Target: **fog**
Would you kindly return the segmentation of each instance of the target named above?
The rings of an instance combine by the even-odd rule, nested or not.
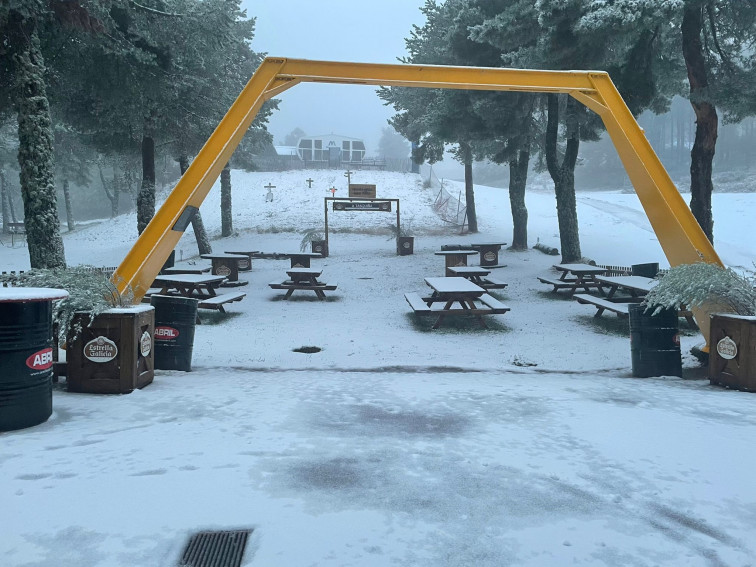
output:
[[[413,24],[420,25],[425,21],[420,9],[425,0],[382,0],[378,2],[357,2],[353,0],[332,0],[326,3],[316,3],[309,0],[245,0],[242,4],[247,11],[247,17],[256,17],[256,30],[252,48],[271,56],[318,60],[347,61],[374,63],[397,63],[397,58],[406,54],[404,38],[409,35]],[[310,135],[331,133],[364,139],[369,155],[376,154],[381,131],[394,112],[377,97],[375,87],[348,85],[305,84],[297,86],[277,97],[280,101],[279,110],[270,119],[269,128],[276,144],[282,144],[285,136],[297,127]]]

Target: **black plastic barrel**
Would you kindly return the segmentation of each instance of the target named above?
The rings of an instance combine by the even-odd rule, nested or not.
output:
[[[151,305],[155,308],[154,353],[154,369],[191,371],[191,364],[198,303],[198,299],[176,296],[154,295],[150,299]]]
[[[644,277],[651,278],[655,278],[659,271],[659,263],[644,263],[642,264],[635,264],[631,266],[631,275]]]
[[[645,305],[629,305],[629,321],[631,342],[632,374],[636,377],[669,376],[682,376],[681,354],[678,330],[678,315],[675,309],[665,309],[656,315],[652,315],[653,309],[645,310]]]
[[[50,300],[38,301],[0,302],[0,432],[30,427],[45,422],[52,413],[52,368],[53,364],[52,317],[52,304]]]

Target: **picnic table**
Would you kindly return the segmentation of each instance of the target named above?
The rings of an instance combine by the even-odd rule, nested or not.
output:
[[[225,251],[226,254],[246,256],[248,260],[240,260],[238,263],[238,267],[239,271],[250,271],[252,268],[252,259],[253,255],[260,252],[256,250],[248,250],[246,251]]]
[[[237,292],[218,294],[217,290],[226,278],[218,275],[194,274],[165,274],[156,276],[153,283],[155,287],[148,292],[148,296],[157,293],[164,295],[179,295],[199,299],[198,308],[213,309],[225,313],[224,304],[239,301],[245,297],[247,293]]]
[[[482,267],[468,266],[454,266],[448,268],[454,277],[463,277],[469,280],[473,283],[487,290],[492,289],[502,289],[506,288],[508,284],[496,279],[488,277],[491,271]]]
[[[226,253],[224,254],[202,254],[201,257],[205,259],[210,259],[212,263],[212,274],[222,276],[226,279],[222,285],[226,287],[232,287],[236,286],[247,285],[248,281],[239,280],[240,263],[244,262],[249,266],[249,257],[243,255]]]
[[[538,280],[542,282],[553,286],[552,292],[555,293],[560,289],[569,289],[569,296],[579,289],[584,289],[588,294],[591,288],[596,289],[600,291],[600,285],[595,276],[606,273],[607,269],[587,264],[574,263],[576,264],[557,264],[552,267],[562,273],[558,279],[538,276]]]
[[[461,266],[467,266],[467,257],[479,253],[475,250],[468,250],[460,249],[458,250],[443,250],[435,252],[434,254],[445,257],[445,275],[448,277],[454,277],[452,273],[449,270],[450,267]]]
[[[629,305],[642,302],[647,293],[658,284],[658,280],[646,277],[629,275],[631,276],[596,276],[595,280],[600,284],[599,290],[603,297],[587,294],[577,294],[573,296],[579,303],[593,305],[598,309],[594,317],[600,317],[604,311],[613,311],[619,316],[627,316],[629,312]],[[679,306],[678,315],[685,318],[694,327],[695,323],[691,312],[684,306]]]
[[[288,253],[283,256],[285,257],[289,257],[291,262],[291,268],[310,268],[310,262],[311,258],[321,258],[324,256],[320,253],[306,252],[299,252],[297,253]]]
[[[595,279],[600,286],[598,290],[603,296],[598,296],[590,294],[576,294],[572,297],[580,303],[594,305],[597,310],[595,317],[600,317],[604,311],[611,311],[620,316],[627,316],[629,312],[629,304],[639,303],[652,287],[658,283],[655,279],[639,276],[596,276]]]
[[[417,315],[428,315],[433,314],[438,316],[432,328],[437,329],[447,315],[466,315],[476,317],[483,328],[487,328],[482,316],[490,314],[502,314],[508,312],[510,308],[486,293],[486,290],[463,277],[431,277],[425,278],[425,282],[433,291],[432,295],[425,297],[411,293],[405,294],[405,298]],[[477,300],[481,305],[476,304]]]
[[[478,251],[480,255],[480,267],[500,267],[498,260],[498,253],[502,246],[506,245],[505,241],[500,243],[476,243],[470,244],[470,247]]]
[[[332,291],[337,288],[337,284],[328,284],[317,279],[322,275],[322,270],[308,268],[296,267],[286,271],[288,279],[281,282],[272,282],[268,285],[273,289],[283,289],[287,290],[283,298],[285,301],[297,290],[313,291],[320,300],[326,299],[324,291]]]

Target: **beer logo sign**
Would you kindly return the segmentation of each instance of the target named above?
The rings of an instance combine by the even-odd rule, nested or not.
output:
[[[734,359],[737,355],[737,345],[730,337],[726,336],[717,343],[717,353],[724,359],[729,360]]]
[[[168,341],[177,339],[179,335],[179,330],[172,327],[166,326],[157,326],[154,331],[154,336],[156,341]]]
[[[148,331],[145,331],[140,338],[140,351],[143,357],[148,357],[151,351],[152,341],[151,337]]]
[[[217,268],[216,273],[218,275],[224,276],[228,276],[231,274],[231,270],[228,266],[224,265],[221,265]]]
[[[104,363],[109,362],[117,357],[118,353],[118,348],[114,342],[103,336],[99,336],[85,344],[83,351],[84,356],[91,361],[97,363]]]
[[[494,262],[497,258],[497,254],[491,251],[486,251],[488,252],[485,252],[483,257],[486,262]]]
[[[26,359],[26,365],[31,369],[37,371],[43,371],[49,369],[53,364],[53,355],[52,348],[47,348],[34,353]]]

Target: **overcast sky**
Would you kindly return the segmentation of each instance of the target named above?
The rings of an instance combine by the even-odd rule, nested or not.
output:
[[[324,2],[309,0],[243,0],[242,5],[247,11],[247,17],[256,17],[256,31],[252,46],[257,52],[265,52],[270,56],[322,60],[382,63],[397,63],[397,58],[406,54],[405,43],[413,24],[422,25],[425,16],[419,11],[425,0],[331,0]],[[269,128],[277,145],[297,126],[310,135],[333,133],[365,139],[368,154],[375,154],[381,131],[394,111],[384,106],[375,93],[376,87],[348,85],[328,85],[303,83],[280,95],[279,109],[270,120]]]

